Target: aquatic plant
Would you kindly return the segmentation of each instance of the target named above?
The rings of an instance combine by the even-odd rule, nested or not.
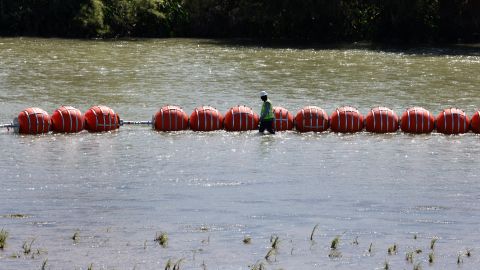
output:
[[[397,246],[395,243],[394,245],[389,247],[387,251],[388,255],[392,255],[397,253]]]
[[[369,255],[372,251],[373,243],[370,243],[368,250]]]
[[[388,261],[386,260],[384,263],[384,270],[389,270],[390,268]]]
[[[417,234],[414,234],[414,235],[413,239],[416,240],[417,240]]]
[[[430,252],[428,256],[429,260],[429,263],[432,264],[434,263],[434,252],[432,252],[434,251]]]
[[[413,268],[413,270],[421,270],[422,269],[420,261],[419,263],[415,264]]]
[[[358,236],[356,236],[353,241],[352,244],[355,245],[359,245],[358,238]]]
[[[336,250],[338,247],[340,239],[340,236],[336,236],[332,241],[331,244],[331,248],[332,250]]]
[[[173,263],[171,259],[168,259],[168,260],[165,266],[164,270],[171,270],[171,269],[173,265]]]
[[[271,247],[273,248],[271,249],[277,250],[278,248],[279,243],[280,241],[278,236],[274,235],[272,235],[270,239],[271,244],[272,243]]]
[[[168,236],[166,232],[162,232],[159,234],[157,233],[155,238],[154,241],[160,243],[158,244],[165,248],[166,248],[168,244]]]
[[[78,230],[77,231],[76,230],[71,238],[74,242],[74,243],[78,243],[78,242],[80,238],[80,234]]]
[[[471,257],[471,249],[467,248],[465,254],[467,257]]]
[[[243,243],[246,244],[250,244],[251,242],[251,237],[247,236],[244,236]]]
[[[266,270],[266,268],[263,262],[257,261],[253,266],[249,266],[250,269],[253,270]]]
[[[92,263],[88,266],[87,270],[93,270],[93,263]]]
[[[46,270],[46,266],[47,266],[48,259],[45,259],[42,264],[41,269],[42,270]]]
[[[179,259],[173,266],[172,270],[180,270],[180,266],[181,262],[183,262],[184,259],[182,258],[183,259]]]
[[[267,253],[264,258],[268,261],[270,262],[272,257],[276,255],[276,249],[275,249],[272,247]]]
[[[3,249],[6,247],[6,242],[9,235],[9,232],[5,230],[4,229],[3,227],[0,231],[0,249],[4,250]]]
[[[461,264],[462,262],[463,264],[462,254],[459,253],[457,257],[457,265]]]
[[[412,263],[413,263],[414,256],[414,252],[412,251],[406,253],[406,257],[405,258],[407,262]]]
[[[314,234],[319,225],[320,224],[316,224],[313,228],[310,236],[310,240],[313,241]]]
[[[436,237],[432,239],[430,245],[430,249],[433,250],[434,250],[435,244],[438,239],[438,237],[437,239]]]
[[[24,255],[29,255],[31,252],[31,247],[35,240],[34,238],[29,244],[27,241],[24,241],[24,242],[22,246],[23,251]]]

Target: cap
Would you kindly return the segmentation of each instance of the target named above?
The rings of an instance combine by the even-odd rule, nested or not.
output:
[[[269,94],[265,91],[261,91],[260,93],[260,97],[266,96]]]

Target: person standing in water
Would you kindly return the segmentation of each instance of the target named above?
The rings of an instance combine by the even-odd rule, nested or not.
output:
[[[259,132],[262,133],[267,129],[267,131],[271,134],[275,134],[275,131],[273,127],[273,122],[275,121],[275,117],[273,111],[273,107],[269,99],[268,100],[268,95],[266,91],[261,91],[260,94],[261,100],[262,98],[263,103],[261,111],[260,120]]]

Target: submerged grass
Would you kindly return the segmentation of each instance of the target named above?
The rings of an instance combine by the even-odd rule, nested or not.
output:
[[[36,239],[31,239],[33,240],[29,243],[26,241],[24,241],[22,247],[24,255],[29,255],[31,252],[31,247],[33,244],[35,240]]]
[[[250,244],[252,240],[250,236],[244,236],[243,243],[246,244]]]
[[[314,242],[313,241],[314,234],[317,229],[319,225],[320,224],[316,224],[312,230],[312,231],[310,235],[310,241]]]
[[[168,236],[166,232],[161,232],[159,235],[158,232],[154,240],[154,241],[160,243],[158,244],[164,248],[166,248],[168,244]]]
[[[340,236],[336,236],[331,242],[330,248],[333,250],[336,250],[338,247],[340,240]]]
[[[7,241],[8,235],[9,237],[9,232],[5,230],[4,229],[3,227],[0,231],[0,249],[2,250],[6,247]]]

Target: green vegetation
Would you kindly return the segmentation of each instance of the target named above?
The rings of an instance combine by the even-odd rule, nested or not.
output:
[[[166,248],[168,244],[168,236],[166,232],[162,232],[159,234],[157,233],[155,237],[154,241],[160,243],[158,244],[164,248]]]
[[[0,249],[3,250],[6,246],[6,242],[9,234],[8,231],[7,231],[2,228],[0,231]]]
[[[380,42],[408,43],[463,42],[480,42],[480,1],[446,0],[409,0],[405,1],[387,0],[306,0],[302,1],[290,0],[242,0],[236,1],[214,0],[12,0],[1,0],[0,5],[0,35],[58,36],[63,37],[98,38],[137,37],[181,37],[238,38],[293,40],[303,42],[334,42],[366,40]]]

